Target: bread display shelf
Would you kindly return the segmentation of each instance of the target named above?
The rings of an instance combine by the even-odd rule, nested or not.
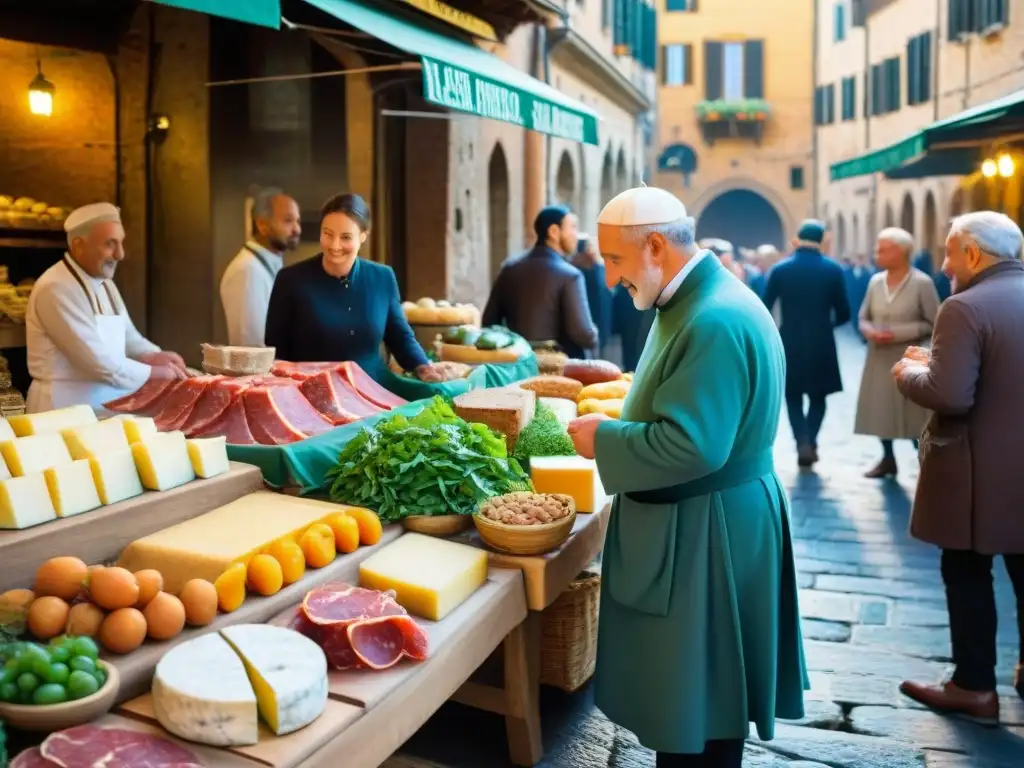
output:
[[[385,671],[355,670],[330,672],[328,705],[323,715],[307,728],[279,738],[262,728],[258,745],[225,749],[205,747],[173,739],[156,724],[149,694],[131,700],[97,723],[102,726],[136,729],[171,738],[192,751],[208,768],[269,766],[273,768],[338,768],[376,768],[415,733],[527,616],[520,571],[492,568],[483,587],[439,623],[420,620],[430,639],[430,656],[424,663],[405,660]],[[275,623],[288,621],[290,610],[277,615]]]
[[[105,563],[114,560],[130,542],[210,511],[264,486],[261,471],[254,466],[232,462],[228,473],[209,479],[198,479],[177,488],[162,492],[146,492],[134,498],[78,515],[59,519],[21,530],[0,530],[0,592],[17,587],[30,587],[33,576],[40,565],[50,558],[61,555],[75,556],[89,564]]]

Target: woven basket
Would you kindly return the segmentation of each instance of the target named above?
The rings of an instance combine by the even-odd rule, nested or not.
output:
[[[570,693],[579,689],[591,678],[595,671],[599,612],[600,574],[584,570],[568,587],[542,614],[541,663],[541,683]]]

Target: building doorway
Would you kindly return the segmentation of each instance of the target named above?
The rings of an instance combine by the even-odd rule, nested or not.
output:
[[[780,215],[768,200],[758,193],[748,189],[733,189],[713,198],[700,214],[696,230],[697,238],[719,238],[727,240],[736,248],[756,248],[764,244],[770,244],[781,250],[785,246],[783,225]]]
[[[504,261],[509,256],[509,178],[506,158],[501,144],[497,143],[492,151],[488,166],[488,211],[491,282],[495,279]]]
[[[908,191],[903,198],[901,209],[900,227],[912,235],[915,234],[915,213],[913,199]]]
[[[557,168],[555,188],[556,202],[574,209],[576,186],[575,174],[568,151],[563,151]]]

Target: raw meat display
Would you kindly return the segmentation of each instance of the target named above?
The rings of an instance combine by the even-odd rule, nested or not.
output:
[[[52,734],[43,743],[40,748],[41,755],[52,764],[64,768],[203,768],[203,764],[191,752],[169,740],[138,731],[82,725]]]
[[[405,657],[420,661],[428,657],[428,639],[426,633],[395,600],[395,592],[381,592],[339,583],[328,583],[309,592],[288,626],[317,642],[324,651],[330,665],[336,669],[387,669]]]
[[[149,381],[136,392],[105,404],[110,411],[155,417],[157,427],[163,431],[181,430],[189,437],[224,436],[229,444],[242,445],[256,444],[279,445],[296,442],[407,403],[378,384],[354,362],[326,362],[296,363],[276,361],[269,375],[235,377],[216,375],[199,376],[182,381]]]
[[[33,747],[23,751],[9,763],[9,768],[54,768],[57,764],[44,758],[41,753],[39,747]]]

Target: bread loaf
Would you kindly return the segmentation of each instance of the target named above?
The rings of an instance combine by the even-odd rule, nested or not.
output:
[[[585,360],[571,359],[566,362],[563,371],[563,375],[581,382],[585,386],[604,382],[617,380],[622,377],[622,372],[615,364],[602,360]]]
[[[509,453],[511,454],[521,431],[533,418],[536,410],[536,396],[534,392],[513,387],[474,390],[458,396],[454,400],[454,410],[459,417],[470,423],[481,423],[504,435]]]

